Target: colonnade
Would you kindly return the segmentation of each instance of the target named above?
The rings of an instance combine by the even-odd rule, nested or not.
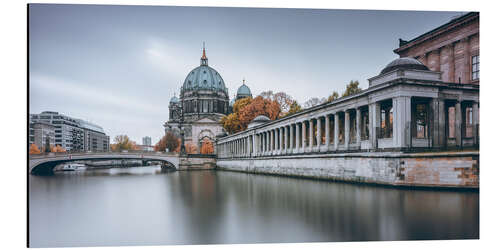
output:
[[[358,150],[398,149],[416,147],[438,147],[472,145],[478,143],[479,108],[477,101],[452,100],[433,98],[427,98],[404,96],[398,96],[381,100],[341,109],[326,109],[320,112],[306,113],[290,119],[284,119],[272,122],[267,125],[246,130],[218,141],[217,150],[219,157],[253,157],[279,155],[286,155],[316,152],[354,151]],[[457,110],[452,113],[450,108]]]

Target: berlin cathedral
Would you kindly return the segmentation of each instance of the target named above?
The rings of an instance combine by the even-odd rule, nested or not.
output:
[[[203,51],[199,66],[190,71],[186,77],[180,90],[180,94],[179,98],[174,95],[170,100],[169,107],[169,119],[164,125],[165,129],[165,133],[172,132],[179,135],[179,124],[181,112],[184,116],[184,121],[182,125],[185,135],[185,143],[193,143],[200,149],[203,141],[207,139],[214,143],[217,135],[224,133],[223,126],[219,123],[222,117],[232,112],[232,106],[236,100],[247,97],[252,97],[252,93],[244,81],[242,85],[238,88],[236,96],[230,101],[228,91],[221,75],[214,69],[208,65],[208,60],[204,46]]]

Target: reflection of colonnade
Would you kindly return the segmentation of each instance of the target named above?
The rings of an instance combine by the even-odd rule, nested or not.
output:
[[[479,86],[472,84],[461,84],[445,83],[441,81],[441,73],[431,71],[415,59],[399,58],[394,61],[377,76],[369,79],[370,87],[363,92],[314,107],[284,118],[266,123],[226,137],[220,138],[217,143],[217,152],[219,157],[257,157],[262,156],[328,152],[351,152],[355,151],[406,150],[476,147],[479,145]]]

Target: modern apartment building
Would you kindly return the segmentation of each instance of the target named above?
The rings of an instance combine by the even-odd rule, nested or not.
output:
[[[48,141],[49,147],[49,148],[55,146],[55,126],[52,125],[47,123],[35,122],[31,123],[30,121],[29,128],[29,144],[35,144],[42,152],[45,151],[46,146]]]
[[[101,127],[92,123],[80,119],[76,119],[80,125],[84,130],[84,151],[100,152],[104,152],[109,151],[109,136],[106,135]]]
[[[69,152],[98,151],[109,151],[109,136],[106,135],[101,127],[88,122],[51,111],[45,111],[39,114],[30,114],[30,123],[42,123],[54,126],[54,141],[55,145],[59,145]]]

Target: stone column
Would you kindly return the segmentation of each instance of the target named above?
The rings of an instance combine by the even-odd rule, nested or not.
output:
[[[252,137],[252,145],[253,153],[252,151],[251,156],[254,156],[256,153],[256,146],[255,142],[256,142],[255,138],[255,134],[253,134]]]
[[[339,114],[337,111],[334,115],[334,143],[333,141],[334,146],[334,150],[338,150],[339,144]]]
[[[276,149],[276,141],[277,137],[276,133],[276,129],[272,129],[270,130],[271,136],[271,154],[274,155],[275,155],[277,150]]]
[[[317,133],[316,137],[317,145],[317,149],[319,152],[321,145],[321,120],[319,116],[318,118],[316,118],[317,123],[317,127],[316,131]]]
[[[273,150],[275,150],[275,154],[279,154],[279,135],[278,135],[279,133],[278,128],[274,128],[276,129],[273,129],[275,135],[274,138],[275,149]]]
[[[455,105],[455,131],[456,145],[460,147],[462,146],[461,140],[462,138],[462,113],[461,104],[460,100],[457,100],[457,102]]]
[[[301,137],[302,141],[302,152],[305,152],[306,144],[306,122],[304,121],[302,121],[302,139]]]
[[[359,107],[357,107],[356,110],[356,141],[357,145],[361,146],[361,112]]]
[[[350,138],[350,115],[348,110],[345,110],[344,115],[345,116],[344,123],[345,123],[344,135],[345,148],[347,149],[349,148]]]
[[[330,121],[329,116],[328,114],[324,116],[325,118],[325,143],[327,150],[330,143],[330,123],[329,125]]]
[[[262,132],[262,155],[265,155],[267,146],[266,143],[266,132]]]
[[[297,153],[299,150],[300,140],[299,136],[300,138],[300,133],[299,129],[300,129],[299,123],[295,123],[295,129],[296,127],[295,132],[296,132],[295,135],[295,142],[296,146],[294,151]]]
[[[373,150],[374,149],[378,148],[378,139],[380,131],[379,131],[381,120],[380,121],[381,116],[380,107],[380,103],[376,102],[370,104],[369,114],[370,124],[370,139],[372,146]]]
[[[311,153],[312,151],[314,138],[313,127],[313,119],[310,119],[309,122],[309,149]]]
[[[411,117],[411,97],[407,96],[397,97],[393,98],[393,147],[402,148],[407,146],[407,142],[409,142]]]
[[[283,128],[283,129],[285,133],[285,153],[288,153],[288,125]]]
[[[479,103],[477,102],[473,102],[472,108],[472,112],[473,132],[474,144],[477,146],[479,146],[479,108]]]
[[[279,127],[278,129],[277,127],[278,135],[277,133],[277,138],[278,154],[282,154],[282,136],[281,127]]]

